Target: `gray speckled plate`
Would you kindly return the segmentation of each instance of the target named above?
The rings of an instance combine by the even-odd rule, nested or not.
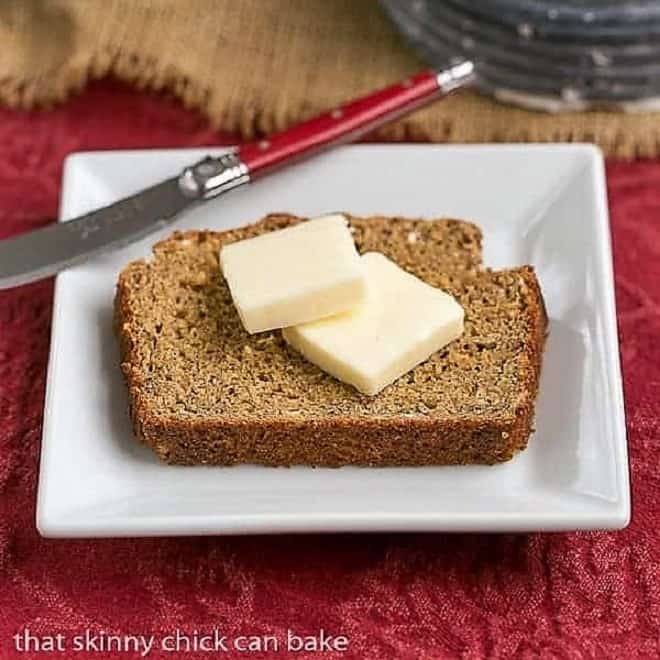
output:
[[[482,90],[521,104],[551,110],[612,106],[630,109],[653,107],[660,95],[660,0],[625,2],[563,2],[504,0],[487,0],[477,3],[460,0],[381,0],[383,7],[405,37],[433,66],[442,67],[451,61],[469,58],[476,62],[479,75],[478,84]]]

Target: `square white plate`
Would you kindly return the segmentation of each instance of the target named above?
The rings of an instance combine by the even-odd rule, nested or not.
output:
[[[365,468],[172,467],[161,463],[132,437],[111,320],[114,288],[118,272],[128,261],[149,254],[151,244],[173,231],[169,227],[134,245],[64,273],[57,277],[37,511],[37,527],[45,536],[86,536],[226,534],[320,531],[505,531],[622,528],[628,523],[630,507],[626,438],[616,325],[605,179],[601,154],[591,146],[481,146],[369,145],[342,148],[203,205],[178,221],[177,228],[228,228],[254,221],[269,212],[282,210],[309,216],[341,209],[358,215],[453,216],[477,220],[484,232],[486,264],[497,267],[534,264],[548,305],[550,323],[535,430],[528,449],[504,465],[373,469]],[[215,149],[87,153],[70,156],[65,168],[61,218],[66,219],[107,204],[170,175]]]

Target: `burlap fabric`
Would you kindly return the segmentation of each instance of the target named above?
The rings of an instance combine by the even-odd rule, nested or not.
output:
[[[0,102],[19,107],[52,106],[83,87],[87,80],[110,74],[143,88],[172,91],[187,107],[198,107],[216,127],[248,137],[258,133],[270,132],[406,75],[424,66],[403,44],[373,0],[2,0],[0,7]],[[415,139],[439,142],[560,141],[595,141],[609,155],[626,158],[659,156],[660,152],[660,114],[594,112],[550,114],[522,110],[502,105],[472,92],[464,92],[383,130],[380,137],[391,139]]]

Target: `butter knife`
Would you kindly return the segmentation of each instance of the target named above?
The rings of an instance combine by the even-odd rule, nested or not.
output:
[[[475,75],[472,62],[465,61],[442,71],[425,71],[401,82],[348,103],[265,139],[243,145],[234,151],[218,157],[208,157],[184,169],[180,174],[115,203],[66,222],[56,223],[41,229],[0,241],[0,289],[9,288],[47,277],[102,253],[127,245],[172,222],[185,210],[240,186],[254,181],[276,169],[316,154],[336,145],[351,142],[381,126],[472,82]]]

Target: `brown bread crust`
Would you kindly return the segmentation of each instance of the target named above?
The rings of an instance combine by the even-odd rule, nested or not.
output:
[[[539,286],[531,266],[500,273],[480,272],[481,234],[473,224],[454,221],[395,220],[383,218],[364,219],[350,218],[360,251],[394,249],[393,259],[414,272],[420,254],[407,249],[427,250],[427,246],[416,243],[450,231],[460,235],[458,242],[452,241],[450,253],[438,265],[440,279],[429,283],[441,285],[462,300],[478,302],[479,291],[486,285],[496,292],[504,285],[513,287],[524,316],[524,340],[514,364],[521,379],[515,385],[515,399],[500,408],[492,406],[452,415],[423,406],[420,413],[373,408],[374,402],[329,378],[291,352],[292,369],[300,367],[311,384],[318,378],[319,387],[351,399],[347,414],[338,406],[337,414],[317,414],[314,401],[309,402],[310,413],[259,410],[258,415],[229,407],[220,414],[195,414],[185,409],[177,413],[162,405],[151,384],[150,370],[154,366],[145,360],[150,343],[159,341],[152,330],[146,331],[144,292],[158,275],[147,261],[130,263],[120,275],[115,300],[115,329],[119,342],[124,376],[128,387],[133,428],[136,436],[167,463],[229,465],[248,462],[276,466],[303,464],[319,466],[365,465],[378,466],[482,463],[504,462],[526,446],[532,428],[547,318]],[[244,229],[221,233],[195,232],[178,233],[154,247],[155,259],[173,259],[183,249],[217,251],[218,245],[297,222],[298,218],[278,213]],[[430,387],[426,381],[415,390],[415,372],[430,368],[422,365],[411,372],[412,384],[407,391],[419,394]],[[461,357],[457,350],[448,357],[439,356],[436,366]],[[207,275],[200,273],[200,283],[186,281],[184,285],[205,288]],[[260,338],[240,337],[249,351]],[[261,333],[261,340],[276,342],[274,333]],[[437,276],[425,271],[416,273],[428,280]],[[274,345],[273,352],[287,350],[283,343]],[[426,259],[435,264],[439,256],[437,252]],[[209,273],[218,266],[210,263]]]

